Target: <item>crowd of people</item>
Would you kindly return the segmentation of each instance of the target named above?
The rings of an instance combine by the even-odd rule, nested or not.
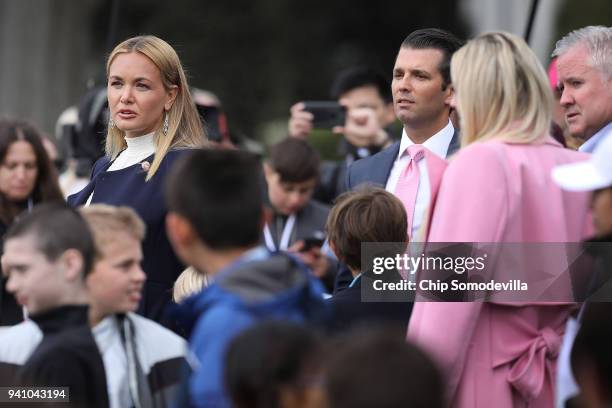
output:
[[[506,32],[485,33],[464,42],[451,33],[434,27],[411,32],[400,45],[390,79],[369,67],[353,67],[338,74],[330,95],[346,112],[344,123],[331,129],[343,136],[341,162],[324,162],[309,141],[316,119],[304,101],[291,106],[287,138],[271,146],[265,158],[226,142],[209,140],[177,53],[166,41],[153,36],[137,36],[115,46],[106,63],[108,111],[104,155],[93,164],[88,184],[65,199],[48,141],[30,122],[0,118],[0,234],[2,238],[0,320],[0,386],[2,390],[64,388],[69,397],[43,393],[10,394],[11,400],[73,407],[340,407],[604,407],[612,404],[612,355],[607,348],[612,340],[612,238],[612,27],[590,26],[571,32],[557,42],[548,74],[524,40]],[[479,242],[494,246],[499,253],[490,259],[488,272],[499,277],[509,269],[544,288],[540,297],[508,299],[490,291],[478,299],[463,291],[435,299],[417,283],[435,277],[426,269],[389,268],[383,275],[388,287],[417,285],[407,296],[372,294],[372,282],[379,277],[370,257],[374,245],[379,255],[420,254],[437,245],[475,249]],[[501,253],[513,244],[550,249],[537,260],[516,249],[511,257]],[[457,270],[452,273],[471,283],[472,276]],[[403,127],[396,135],[391,126],[398,119]]]

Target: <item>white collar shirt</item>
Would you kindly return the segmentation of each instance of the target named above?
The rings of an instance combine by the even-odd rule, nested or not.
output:
[[[411,242],[422,225],[423,219],[429,206],[431,191],[427,167],[425,159],[418,162],[419,174],[419,184],[416,199],[411,233],[410,233]],[[408,153],[404,154],[408,147],[415,144],[408,136],[404,128],[402,135],[399,152],[392,168],[388,179],[385,188],[388,192],[395,193],[396,187],[402,171],[406,166],[410,159]],[[446,159],[449,146],[451,142],[455,131],[453,126],[449,119],[448,124],[438,132],[425,141],[422,145],[430,151],[443,159]]]
[[[596,149],[598,144],[608,137],[612,137],[612,122],[610,122],[591,137],[584,142],[578,149],[579,151],[589,153],[593,153]]]

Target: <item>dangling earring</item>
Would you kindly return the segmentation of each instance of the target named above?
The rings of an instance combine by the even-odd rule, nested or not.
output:
[[[114,129],[115,127],[115,123],[112,119],[111,117],[108,122],[108,128],[110,129]]]
[[[168,114],[169,113],[165,112],[164,120],[163,124],[162,131],[164,135],[165,136],[166,136],[168,132],[169,124]]]

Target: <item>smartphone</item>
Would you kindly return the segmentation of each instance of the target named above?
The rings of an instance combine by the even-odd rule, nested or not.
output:
[[[324,243],[324,239],[319,238],[315,237],[309,237],[311,238],[306,238],[303,240],[304,244],[300,252],[305,252],[315,247],[316,247],[320,248],[323,244]]]
[[[313,128],[318,129],[331,129],[335,126],[344,126],[346,118],[346,108],[338,103],[331,101],[304,101],[304,110],[313,114]]]

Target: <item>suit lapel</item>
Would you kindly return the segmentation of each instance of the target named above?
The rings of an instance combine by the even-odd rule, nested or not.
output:
[[[93,191],[95,186],[95,181],[91,180],[80,192],[70,195],[67,199],[67,202],[69,206],[75,207],[79,206],[84,205],[89,197]]]
[[[109,168],[112,162],[109,161],[104,158],[102,159],[106,161],[101,162],[99,166],[94,165],[93,173],[90,181],[81,191],[71,195],[67,198],[67,202],[70,206],[74,207],[84,205],[87,201],[89,197],[93,192],[96,184],[96,180],[98,176]]]
[[[447,151],[446,160],[459,150],[460,146],[460,132],[458,129],[454,129],[453,137],[452,138]]]
[[[370,180],[375,183],[384,186],[386,185],[387,181],[394,163],[399,153],[400,143],[401,142],[397,142],[382,151],[379,155],[379,159],[371,169]]]

